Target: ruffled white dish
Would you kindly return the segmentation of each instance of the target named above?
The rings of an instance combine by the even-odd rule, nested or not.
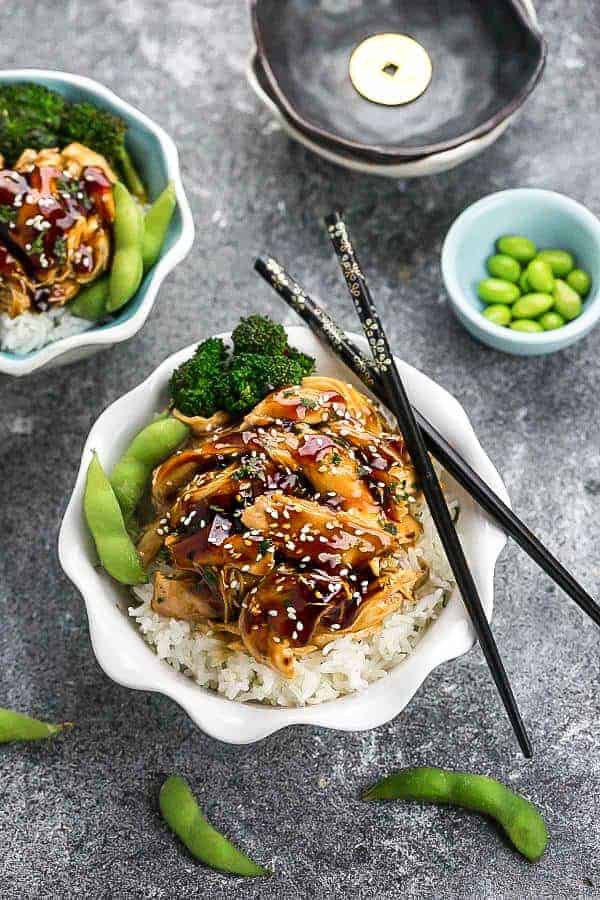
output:
[[[232,701],[211,690],[204,689],[162,661],[145,642],[126,611],[131,604],[131,595],[98,567],[95,552],[83,518],[82,501],[85,476],[92,448],[97,450],[106,467],[113,465],[132,437],[168,400],[167,384],[172,370],[193,352],[193,345],[166,359],[146,381],[111,405],[97,420],[88,436],[74,490],[63,520],[59,540],[59,555],[64,571],[82,593],[86,604],[93,647],[100,665],[114,681],[134,689],[156,691],[172,697],[207,734],[226,742],[240,744],[253,742],[291,724],[309,724],[344,730],[366,730],[385,723],[402,711],[429,674],[438,665],[467,652],[474,643],[474,634],[459,594],[455,590],[445,608],[425,632],[413,652],[388,675],[362,691],[321,704],[294,708],[278,708]],[[419,371],[398,360],[400,370],[412,401],[463,455],[504,501],[509,500],[502,480],[481,447],[462,407],[450,394]],[[460,534],[488,617],[492,616],[494,566],[506,539],[460,488],[447,478],[452,493],[460,500]],[[303,327],[288,328],[291,344],[316,357],[318,372],[358,383],[355,377]],[[355,341],[365,348],[363,339],[353,335]]]
[[[145,277],[135,296],[112,321],[97,327],[84,323],[79,330],[73,326],[73,317],[67,315],[53,335],[53,322],[47,318],[32,328],[23,323],[16,328],[25,334],[14,334],[13,347],[32,347],[26,352],[16,352],[8,349],[0,350],[0,373],[22,376],[44,369],[77,361],[130,338],[142,328],[151,311],[162,283],[171,270],[186,257],[194,241],[194,226],[190,208],[183,188],[176,146],[167,133],[151,119],[96,81],[82,76],[56,71],[32,69],[15,69],[0,72],[0,84],[23,82],[40,83],[74,101],[84,100],[106,109],[124,119],[128,125],[127,142],[151,197],[156,197],[169,181],[174,182],[177,199],[177,207],[159,259]],[[45,331],[49,342],[41,347]]]

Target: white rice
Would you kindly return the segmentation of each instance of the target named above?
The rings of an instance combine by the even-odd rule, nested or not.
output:
[[[143,604],[129,609],[145,640],[153,647],[160,658],[204,687],[213,689],[232,700],[253,701],[279,706],[300,706],[324,702],[365,688],[385,675],[412,652],[429,623],[436,618],[453,588],[452,574],[428,509],[422,504],[416,514],[423,524],[423,533],[417,545],[404,554],[403,565],[407,568],[416,569],[420,558],[430,567],[429,581],[418,591],[417,602],[387,616],[379,633],[357,640],[345,635],[322,649],[296,660],[296,673],[293,679],[286,679],[243,652],[228,650],[217,637],[196,633],[189,623],[163,617],[153,612],[150,602],[152,590],[147,586],[133,589]]]
[[[71,335],[81,333],[92,327],[94,323],[72,315],[65,307],[38,313],[25,312],[12,319],[5,313],[0,313],[0,349],[20,354],[24,354],[40,349],[46,345]]]

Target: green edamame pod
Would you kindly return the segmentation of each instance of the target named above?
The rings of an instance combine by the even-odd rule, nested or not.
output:
[[[505,326],[509,324],[512,318],[511,308],[508,306],[500,304],[490,304],[483,311],[483,315],[491,322],[500,326]]]
[[[185,440],[190,432],[188,426],[173,417],[157,419],[139,432],[115,466],[110,477],[111,484],[126,522],[134,512],[155,467],[173,453]]]
[[[141,178],[138,173],[129,152],[123,146],[118,155],[121,168],[126,183],[129,190],[137,199],[140,204],[145,205],[148,201],[146,190]]]
[[[551,294],[554,287],[554,277],[549,264],[541,259],[537,258],[528,264],[526,272],[529,283],[533,291],[541,293]]]
[[[514,319],[535,319],[549,310],[554,305],[554,299],[550,294],[542,293],[531,293],[521,297],[512,307],[512,315]]]
[[[83,288],[71,302],[68,307],[69,311],[74,315],[90,321],[98,321],[106,315],[106,307],[109,291],[109,275],[106,273],[89,285]]]
[[[109,281],[109,293],[106,307],[108,312],[115,312],[131,299],[141,283],[143,272],[142,251],[143,229],[143,220],[136,202],[123,184],[118,181],[113,188],[115,204],[115,217],[113,230],[115,248]]]
[[[574,258],[570,252],[560,249],[545,249],[538,253],[537,258],[542,260],[547,263],[550,267],[553,275],[557,277],[563,278],[573,270],[574,266]]]
[[[550,310],[539,318],[539,322],[545,331],[557,329],[565,325],[565,319],[558,313],[552,310]]]
[[[582,300],[578,293],[569,286],[568,283],[560,279],[556,279],[554,289],[554,310],[569,322],[579,316],[582,310]]]
[[[426,767],[401,770],[383,779],[367,791],[362,798],[368,800],[411,800],[458,806],[488,815],[499,823],[515,848],[531,862],[537,861],[545,851],[548,841],[548,833],[543,818],[531,802],[513,792],[494,779],[485,776]]]
[[[518,283],[521,273],[521,267],[518,261],[511,257],[504,254],[496,254],[489,257],[487,261],[487,268],[491,276],[497,278],[511,282]]]
[[[203,815],[186,781],[178,775],[172,775],[163,783],[159,796],[159,806],[164,819],[185,845],[193,856],[210,867],[225,872],[246,876],[264,876],[272,874],[269,870],[262,867],[240,851],[209,823]]]
[[[518,299],[520,295],[519,287],[514,283],[495,278],[488,278],[479,282],[478,287],[478,295],[482,301],[486,303],[510,305]]]
[[[148,271],[157,261],[170,223],[176,206],[176,197],[174,183],[170,182],[154,202],[146,214],[142,250],[144,272]]]
[[[575,269],[569,273],[566,279],[568,285],[582,297],[587,296],[591,287],[591,277],[587,272],[581,269]]]
[[[496,246],[499,253],[507,255],[515,259],[522,264],[527,263],[534,259],[537,253],[537,248],[533,241],[525,237],[517,235],[505,235],[498,239]]]
[[[62,723],[58,724],[48,723],[5,708],[0,708],[0,743],[6,743],[14,741],[32,741],[44,739],[55,736],[67,728],[72,727],[72,723]]]
[[[95,452],[88,469],[84,498],[84,511],[87,523],[97,548],[99,558],[102,565],[110,575],[123,584],[137,584],[146,582],[147,578],[138,553],[127,532],[121,510],[115,494]]]
[[[511,322],[509,326],[512,330],[528,333],[540,333],[544,331],[543,327],[536,321],[528,319],[518,319]]]

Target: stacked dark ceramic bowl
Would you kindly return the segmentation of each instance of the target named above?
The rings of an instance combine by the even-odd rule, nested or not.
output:
[[[321,156],[355,170],[397,177],[426,175],[450,169],[481,152],[501,135],[536,85],[544,68],[546,49],[531,0],[361,0],[249,0],[256,46],[247,71],[251,85],[290,135]],[[408,35],[419,43],[431,58],[432,74],[428,88],[412,102],[395,106],[381,105],[365,98],[355,87],[349,75],[349,61],[355,49],[369,36],[387,33]]]

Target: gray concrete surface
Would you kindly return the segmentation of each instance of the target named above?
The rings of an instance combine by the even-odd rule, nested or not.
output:
[[[599,331],[562,354],[525,361],[493,352],[473,342],[451,316],[439,278],[439,250],[448,225],[465,206],[490,191],[524,184],[564,191],[599,212],[598,143],[599,6],[586,0],[540,0],[540,17],[551,47],[545,79],[515,126],[484,156],[447,175],[411,183],[355,176],[316,159],[276,130],[245,84],[244,69],[250,41],[244,0],[68,0],[3,0],[0,66],[53,66],[84,73],[108,84],[166,127],[178,143],[198,234],[193,252],[167,281],[145,329],[135,339],[79,365],[24,380],[0,379],[0,616],[1,704],[78,723],[71,735],[50,745],[5,747],[0,754],[0,896],[6,900],[26,898],[399,898],[600,898],[599,633],[513,545],[505,550],[497,570],[495,631],[537,751],[531,763],[520,757],[478,651],[435,672],[400,718],[370,733],[341,735],[318,729],[289,730],[248,748],[227,747],[204,737],[169,699],[124,690],[104,677],[93,657],[81,598],[59,570],[56,536],[87,431],[99,413],[177,348],[228,326],[238,313],[252,309],[286,315],[252,271],[253,257],[268,250],[289,262],[349,326],[355,323],[319,220],[335,205],[342,205],[369,255],[369,273],[400,353],[459,397],[508,484],[515,506],[590,590],[597,593],[600,577],[598,389],[600,385]],[[464,812],[427,807],[367,806],[358,800],[360,789],[393,767],[421,763],[457,766],[500,776],[537,802],[547,818],[552,838],[546,857],[534,868],[518,857],[488,823]],[[176,769],[187,774],[212,820],[277,873],[270,882],[245,882],[207,871],[184,853],[156,815],[156,795],[163,776]]]

